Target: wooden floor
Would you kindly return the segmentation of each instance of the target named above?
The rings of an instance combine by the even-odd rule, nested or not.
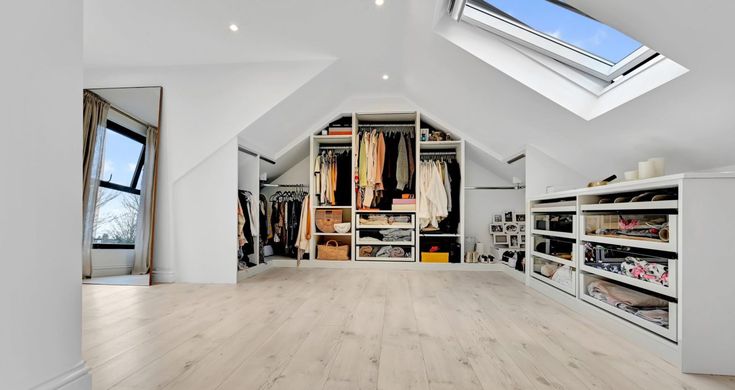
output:
[[[579,314],[527,288],[501,272],[459,272],[275,268],[235,286],[173,284],[146,287],[84,285],[84,356],[92,371],[94,389],[346,389],[658,389],[735,389],[734,378],[684,375],[668,363],[582,318]]]

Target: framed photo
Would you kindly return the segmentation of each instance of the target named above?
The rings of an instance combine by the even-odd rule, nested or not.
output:
[[[492,224],[490,225],[490,229],[492,234],[504,233],[504,226],[501,222],[501,224]]]
[[[524,223],[522,223],[518,225],[519,229],[518,228],[519,233],[525,233],[526,231],[526,224]]]
[[[509,246],[511,248],[520,248],[520,235],[510,235],[510,239]]]
[[[514,221],[514,214],[512,211],[508,211],[504,213],[504,222],[509,223],[515,222]]]
[[[523,213],[516,213],[515,216],[515,222],[522,223],[524,223],[526,220],[526,215]]]
[[[501,214],[495,214],[493,217],[493,223],[502,223],[503,221],[503,215]]]
[[[521,245],[525,245],[526,243],[526,236],[527,235],[524,234],[520,235],[520,241]]]
[[[504,228],[506,233],[511,234],[515,234],[519,233],[519,225],[514,223],[505,223],[505,224]]]
[[[509,243],[509,239],[508,235],[500,234],[496,234],[494,235],[493,236],[493,241],[495,245],[506,245]]]

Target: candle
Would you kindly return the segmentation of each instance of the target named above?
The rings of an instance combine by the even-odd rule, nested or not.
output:
[[[662,176],[664,175],[665,163],[665,159],[660,157],[656,157],[648,160],[648,161],[653,163],[655,172],[655,176]]]
[[[656,176],[655,164],[651,161],[642,161],[644,162],[639,162],[638,167],[638,175],[640,179],[646,179],[651,178]]]

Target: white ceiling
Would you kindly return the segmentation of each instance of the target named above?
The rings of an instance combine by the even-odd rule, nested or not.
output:
[[[90,89],[120,110],[155,127],[159,125],[159,113],[161,93],[161,87],[136,87],[134,88],[106,88]]]
[[[85,0],[85,60],[87,68],[139,66],[169,66],[334,58],[339,61],[308,83],[252,126],[272,126],[281,141],[269,141],[268,150],[279,151],[290,145],[297,145],[304,132],[314,130],[293,123],[310,125],[334,112],[333,106],[351,96],[402,95],[442,122],[450,124],[473,140],[478,151],[490,151],[493,156],[509,156],[531,144],[590,178],[634,168],[637,161],[654,156],[666,156],[673,170],[690,170],[735,164],[735,73],[731,69],[735,53],[719,42],[733,34],[728,26],[735,11],[735,2],[719,1],[688,2],[681,0],[618,1],[570,0],[573,5],[640,40],[688,68],[691,72],[588,122],[440,37],[433,30],[436,0],[385,0],[385,5],[376,8],[373,0],[285,0],[215,1],[177,0],[106,2]],[[227,30],[230,22],[240,25],[237,34]],[[278,116],[288,112],[288,123],[278,124]],[[384,72],[392,76],[387,83],[378,78]]]

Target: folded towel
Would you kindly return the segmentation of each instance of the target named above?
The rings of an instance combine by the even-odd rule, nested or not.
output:
[[[601,280],[595,280],[588,285],[588,293],[595,298],[616,306],[619,304],[636,307],[668,307],[668,301],[630,289],[608,282]]]
[[[400,247],[392,247],[389,253],[390,253],[390,257],[404,257],[405,255],[406,254],[404,249]]]
[[[364,257],[371,257],[373,252],[373,247],[371,246],[361,246],[359,252],[359,256]]]

